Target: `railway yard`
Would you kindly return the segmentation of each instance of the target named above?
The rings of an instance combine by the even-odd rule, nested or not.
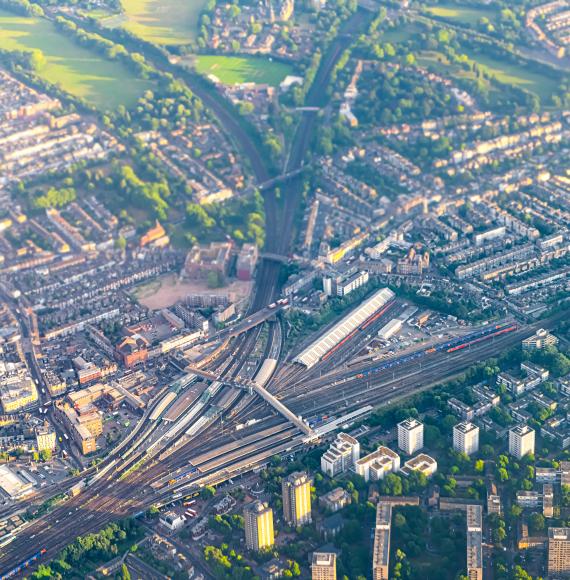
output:
[[[207,109],[215,133],[230,138],[232,157],[250,172],[251,190],[265,214],[257,206],[248,229],[235,226],[219,206],[222,241],[186,234],[184,251],[170,240],[194,218],[215,223],[205,209],[187,202],[175,206],[177,222],[172,229],[170,215],[138,223],[139,213],[126,224],[91,196],[86,208],[47,210],[46,228],[17,207],[1,224],[0,241],[26,242],[26,251],[40,250],[36,243],[42,237],[71,243],[28,255],[17,251],[0,270],[0,419],[16,445],[25,440],[17,421],[25,421],[37,447],[28,447],[26,460],[7,457],[5,479],[19,483],[11,494],[0,484],[0,524],[14,518],[20,523],[0,537],[0,580],[27,576],[42,564],[50,564],[76,538],[134,517],[146,533],[159,527],[150,517],[173,510],[206,527],[216,521],[207,496],[219,489],[223,501],[249,477],[262,487],[275,463],[287,466],[334,446],[338,437],[361,437],[369,458],[342,471],[338,482],[319,460],[328,496],[355,475],[368,485],[370,471],[377,470],[367,497],[363,488],[343,490],[356,514],[370,516],[370,498],[378,501],[380,481],[391,470],[395,478],[421,471],[425,487],[401,501],[429,503],[427,480],[437,470],[438,452],[448,464],[437,480],[437,499],[456,499],[451,480],[483,505],[483,495],[499,496],[504,489],[490,493],[500,470],[510,465],[498,449],[508,440],[511,453],[509,426],[526,418],[542,427],[570,429],[570,373],[561,371],[546,385],[550,371],[540,365],[568,358],[568,256],[570,256],[568,176],[555,173],[564,160],[550,145],[567,136],[569,116],[547,111],[503,119],[498,113],[480,111],[465,90],[452,93],[465,102],[451,116],[424,123],[397,123],[389,110],[390,125],[358,129],[365,145],[330,144],[327,132],[351,131],[359,127],[348,103],[356,104],[358,79],[388,74],[408,74],[416,66],[414,53],[406,56],[406,63],[371,69],[367,58],[355,63],[350,49],[356,39],[387,25],[394,34],[402,12],[408,9],[392,7],[375,21],[377,8],[356,3],[311,66],[311,85],[286,98],[291,132],[277,144],[284,148],[282,159],[270,159],[263,136],[253,134],[246,101],[237,113],[208,83],[177,63],[179,58],[134,36],[121,35],[125,50],[140,50],[147,64],[176,79]],[[405,421],[427,420],[432,438],[439,421],[454,429],[458,415],[463,421],[480,420],[481,431],[488,427],[498,446],[475,468],[476,459],[445,455],[449,441],[413,458],[385,417],[411,411]],[[160,277],[192,280],[195,290],[181,301],[155,311],[136,298],[141,283],[160,289]],[[433,168],[424,158],[421,169],[405,157],[410,138],[423,152],[448,131],[452,138]],[[518,162],[530,135],[545,140],[536,165],[519,171]],[[73,117],[73,124],[112,144],[109,151],[124,151],[110,134]],[[438,398],[439,407],[417,411],[402,407],[424,395]],[[488,164],[498,171],[488,178],[488,191],[468,181]],[[480,369],[464,401],[455,398],[455,385]],[[229,279],[251,284],[251,295],[237,297],[230,292]],[[449,88],[452,82],[421,68],[418,75]],[[492,152],[503,151],[511,164],[503,176]],[[97,240],[81,245],[83,225],[97,229]],[[398,439],[399,448],[408,458],[400,469],[400,456],[383,445]],[[499,355],[518,351],[507,368],[497,368]],[[163,129],[139,133],[156,147]],[[544,349],[525,352],[524,341],[549,342]],[[488,521],[477,529],[492,545]],[[478,416],[473,409],[486,397],[492,400]],[[142,560],[132,565],[140,576],[149,571]],[[285,543],[299,531],[289,520]],[[66,477],[47,469],[55,458]],[[345,119],[322,131],[322,120]],[[392,495],[404,496],[421,477]],[[263,233],[253,244],[248,236],[259,228]],[[379,176],[378,192],[365,180]],[[17,381],[19,407],[10,387]],[[73,18],[95,28],[79,12]],[[189,145],[198,160],[206,153]],[[546,460],[558,466],[554,450]],[[457,153],[454,139],[465,139]]]

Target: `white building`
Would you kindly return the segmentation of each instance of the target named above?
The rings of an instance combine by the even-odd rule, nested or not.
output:
[[[160,515],[160,523],[171,531],[175,531],[181,528],[184,524],[186,520],[185,520],[184,516],[179,515],[174,512],[168,512]]]
[[[453,431],[453,447],[455,451],[469,455],[471,455],[477,452],[479,448],[479,428],[471,422],[462,422],[454,426]]]
[[[321,458],[321,470],[332,478],[339,473],[345,472],[352,468],[360,457],[360,444],[355,438],[345,433],[339,433],[329,448]]]
[[[429,478],[437,471],[437,461],[430,456],[424,453],[421,453],[405,462],[399,472],[408,477],[412,471],[417,471]]]
[[[411,455],[423,448],[424,425],[416,419],[410,418],[403,421],[398,424],[398,448],[408,455]]]
[[[527,425],[521,425],[516,426],[509,430],[509,453],[518,459],[520,459],[530,453],[534,454],[535,448],[535,431]]]
[[[356,461],[354,469],[356,473],[364,478],[368,482],[369,480],[376,481],[383,479],[386,473],[395,472],[399,471],[400,467],[400,459],[399,455],[387,447],[381,446],[377,450],[362,458]]]

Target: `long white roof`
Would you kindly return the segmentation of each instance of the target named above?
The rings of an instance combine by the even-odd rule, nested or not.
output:
[[[324,335],[299,354],[294,360],[304,365],[309,368],[316,364],[323,356],[338,344],[354,330],[383,307],[388,302],[394,298],[394,294],[389,288],[384,288],[375,293],[358,307],[342,319],[335,325]]]

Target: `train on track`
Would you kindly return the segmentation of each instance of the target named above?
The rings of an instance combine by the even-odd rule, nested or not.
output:
[[[47,548],[43,548],[27,559],[25,560],[9,571],[4,573],[0,576],[0,580],[6,580],[12,578],[16,576],[22,572],[27,568],[38,560],[47,552]]]
[[[446,341],[428,349],[419,351],[386,361],[379,365],[365,370],[355,376],[355,378],[360,379],[409,362],[420,359],[432,353],[441,352],[451,353],[468,347],[491,338],[515,331],[518,327],[516,323],[500,323],[463,336]]]

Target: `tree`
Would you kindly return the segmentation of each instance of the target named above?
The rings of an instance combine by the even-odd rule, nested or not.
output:
[[[122,580],[131,580],[131,576],[126,564],[124,563],[123,562],[121,569],[121,574]]]
[[[39,457],[41,460],[41,461],[45,462],[50,460],[52,456],[52,451],[49,449],[45,449],[41,451],[40,450]]]
[[[511,517],[516,519],[517,518],[521,516],[523,510],[521,509],[523,508],[518,505],[515,504],[511,506]]]
[[[545,518],[542,514],[538,513],[533,513],[529,519],[529,525],[533,533],[539,533],[544,531],[546,526]]]
[[[211,486],[206,486],[202,489],[201,494],[202,498],[207,499],[213,498],[216,492],[215,488]]]
[[[390,473],[385,476],[380,485],[380,489],[382,494],[387,495],[398,496],[402,495],[403,490],[402,481],[401,477],[395,474]]]

